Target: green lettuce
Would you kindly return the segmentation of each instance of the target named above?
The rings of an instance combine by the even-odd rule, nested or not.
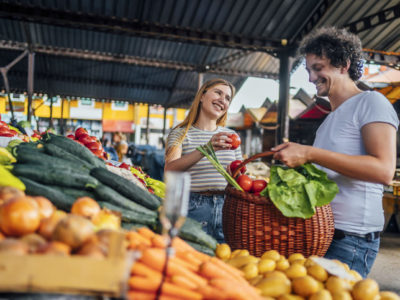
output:
[[[315,207],[319,207],[330,203],[339,191],[336,183],[328,178],[326,173],[311,164],[305,164],[297,168],[293,169],[280,166],[272,166],[270,172],[270,181],[265,189],[260,194],[264,196],[268,196],[277,208],[281,211],[284,216],[289,217],[311,218],[315,213]]]

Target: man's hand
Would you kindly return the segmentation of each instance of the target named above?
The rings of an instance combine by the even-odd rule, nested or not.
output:
[[[303,145],[291,142],[287,142],[274,147],[270,150],[276,152],[273,156],[274,160],[279,160],[289,167],[293,168],[301,165],[309,161],[309,154],[310,146]]]

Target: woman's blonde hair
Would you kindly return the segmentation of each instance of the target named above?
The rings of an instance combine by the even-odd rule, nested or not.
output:
[[[200,112],[201,101],[200,101],[202,97],[208,90],[217,85],[225,85],[229,87],[231,91],[231,99],[233,99],[235,92],[235,87],[228,81],[220,78],[216,78],[208,81],[203,84],[197,92],[195,96],[194,100],[185,119],[179,124],[171,130],[179,128],[185,127],[184,134],[179,138],[178,145],[182,143],[190,127],[197,122]],[[217,120],[217,126],[225,126],[227,118],[227,111]],[[170,154],[173,147],[166,148],[166,161]]]

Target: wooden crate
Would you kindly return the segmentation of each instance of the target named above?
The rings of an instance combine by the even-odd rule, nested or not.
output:
[[[125,251],[123,245],[124,237],[123,233],[116,233],[111,239],[109,253],[108,257],[104,259],[99,259],[76,255],[66,256],[42,255],[26,255],[22,256],[8,255],[0,255],[0,291],[5,292],[37,292],[60,293],[91,295],[103,295],[113,297],[124,297],[127,290],[127,283],[129,276],[131,266],[133,262],[133,254]]]

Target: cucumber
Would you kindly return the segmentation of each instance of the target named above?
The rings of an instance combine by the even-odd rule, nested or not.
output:
[[[88,174],[89,170],[83,165],[78,162],[74,162],[51,156],[41,152],[33,150],[23,148],[16,151],[18,156],[17,159],[18,163],[24,163],[28,164],[41,165],[51,167],[58,166],[61,170],[63,167],[72,168],[77,171],[84,172]]]
[[[28,151],[30,150],[44,153],[44,149],[42,144],[38,142],[22,142],[16,146],[11,148],[11,152],[15,158],[16,157],[18,156],[18,152],[20,149],[24,149]]]
[[[55,145],[74,155],[96,167],[105,168],[105,163],[101,160],[96,157],[89,149],[82,145],[66,137],[60,135],[56,135],[48,133],[45,138],[46,143],[50,143]]]
[[[53,185],[50,187],[61,192],[75,199],[82,197],[88,197],[96,200],[95,194],[91,192],[86,190],[81,189],[77,189],[69,187]]]
[[[12,173],[18,177],[22,176],[32,180],[36,182],[42,183],[48,185],[58,185],[68,187],[72,187],[84,189],[89,187],[94,188],[99,184],[98,180],[88,174],[82,173],[77,171],[73,171],[58,167],[59,166],[49,166],[26,164],[16,164],[13,168]]]
[[[155,225],[156,223],[156,217],[149,217],[140,213],[138,213],[134,211],[130,211],[111,204],[107,202],[99,201],[98,200],[99,205],[103,208],[105,207],[106,208],[113,211],[119,212],[121,215],[121,221],[129,223],[136,223],[148,225]]]
[[[90,173],[94,177],[104,184],[110,187],[122,195],[140,205],[152,210],[156,210],[160,205],[160,201],[153,195],[149,192],[142,189],[132,182],[103,168],[93,168]]]
[[[186,240],[184,241],[198,251],[201,252],[210,256],[215,256],[215,251],[212,249],[208,247],[191,241]]]
[[[38,196],[42,196],[48,199],[58,208],[69,212],[75,199],[59,191],[52,188],[36,182],[22,176],[18,178],[25,184],[26,188],[25,192],[27,195]]]
[[[100,183],[94,190],[95,195],[97,200],[107,202],[123,209],[129,210],[138,213],[140,213],[147,217],[157,217],[157,213],[142,206],[126,198],[111,188],[105,185]]]
[[[89,163],[88,162],[83,160],[67,151],[66,151],[58,146],[57,146],[53,144],[48,143],[44,144],[44,149],[46,153],[52,156],[61,158],[68,161],[77,162],[83,165],[89,169],[89,170],[93,168],[95,166],[93,166]]]
[[[194,242],[212,249],[212,250],[216,250],[217,242],[214,238],[203,231],[200,223],[190,218],[186,218],[186,220],[182,227],[180,229],[178,236],[187,241],[189,241]]]

